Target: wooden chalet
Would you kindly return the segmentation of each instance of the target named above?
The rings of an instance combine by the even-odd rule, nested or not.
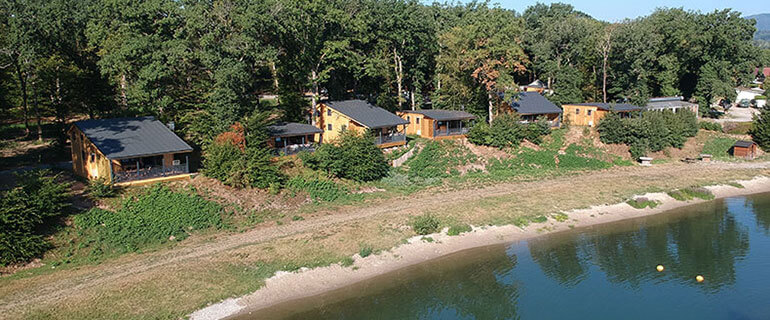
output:
[[[397,112],[398,115],[409,123],[406,129],[406,134],[414,134],[426,138],[437,140],[442,139],[463,138],[467,133],[470,126],[468,122],[476,118],[475,116],[465,111],[443,110],[406,110]]]
[[[523,122],[533,122],[543,118],[553,127],[560,127],[562,116],[562,109],[542,96],[539,92],[522,92],[517,94],[511,99],[504,103],[504,108],[519,114]]]
[[[304,151],[312,152],[321,138],[323,131],[317,127],[308,124],[296,123],[279,123],[268,127],[270,137],[268,140],[268,145],[273,148],[276,155],[293,155],[299,152]]]
[[[381,148],[400,146],[406,144],[406,136],[405,132],[408,122],[394,114],[363,100],[346,100],[342,101],[323,101],[318,104],[316,112],[317,120],[316,124],[323,132],[321,143],[327,143],[338,138],[342,131],[349,130],[360,132],[368,130],[374,135],[375,144]]]
[[[599,124],[597,123],[610,112],[614,112],[619,113],[621,117],[630,117],[641,112],[643,110],[641,107],[625,103],[604,103],[593,102],[589,103],[567,104],[562,106],[564,118],[564,120],[569,122],[569,124],[579,126],[586,126],[593,127]]]
[[[73,171],[78,175],[90,180],[102,178],[115,183],[129,183],[142,180],[180,178],[189,177],[189,156],[193,149],[165,125],[153,117],[140,117],[76,121],[71,127],[69,133],[71,144]]]

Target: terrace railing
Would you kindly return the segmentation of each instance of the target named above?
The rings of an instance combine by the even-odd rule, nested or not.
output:
[[[461,128],[450,128],[442,130],[438,129],[434,130],[434,136],[444,136],[459,135],[463,135],[469,133],[469,129],[465,127]]]
[[[142,168],[135,170],[122,171],[113,173],[114,181],[117,182],[123,182],[141,180],[160,177],[170,176],[189,173],[189,168],[187,163],[177,165],[156,167]]]
[[[275,148],[274,151],[275,155],[280,156],[284,156],[293,155],[303,151],[314,152],[316,148],[316,144],[294,144],[283,147]]]
[[[375,137],[375,144],[379,145],[389,143],[406,141],[406,135],[401,133],[395,133],[397,134],[384,135]]]

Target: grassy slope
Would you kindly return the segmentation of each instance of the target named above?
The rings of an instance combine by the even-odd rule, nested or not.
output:
[[[199,234],[180,244],[155,248],[144,254],[131,254],[96,262],[80,261],[54,269],[49,265],[0,279],[0,304],[22,301],[24,295],[41,296],[55,290],[69,293],[57,300],[42,299],[40,303],[25,305],[10,314],[23,318],[178,318],[208,303],[250,292],[261,286],[264,280],[278,270],[292,270],[349,261],[349,257],[365,246],[384,251],[397,245],[414,234],[404,227],[411,216],[428,212],[437,216],[445,226],[461,223],[477,225],[521,223],[522,220],[597,204],[621,202],[636,194],[744,179],[765,172],[751,169],[706,169],[674,163],[668,163],[654,168],[622,167],[602,171],[580,172],[561,170],[533,170],[525,165],[524,174],[504,179],[493,175],[449,175],[444,184],[394,186],[383,185],[388,191],[333,203],[318,203],[281,213],[279,217],[258,224],[250,233],[261,235],[285,229],[276,236],[263,241],[247,240],[231,241],[238,233],[212,234]],[[149,266],[144,270],[71,292],[67,290],[69,284],[88,283],[122,269],[127,265]],[[184,251],[218,243],[227,243],[202,256],[192,256],[167,264],[153,266],[155,262]],[[551,156],[556,150],[566,148],[558,132],[537,152]],[[573,148],[572,153],[597,154],[602,150]],[[699,137],[707,147],[711,143],[724,147],[711,136]],[[311,227],[325,219],[338,219],[321,227]],[[294,222],[290,218],[301,213],[306,220]],[[397,200],[402,207],[388,211]],[[478,160],[466,155],[462,163]],[[300,225],[312,226],[303,229]]]

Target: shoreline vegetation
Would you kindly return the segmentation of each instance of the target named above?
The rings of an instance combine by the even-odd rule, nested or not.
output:
[[[501,242],[499,230],[509,230],[517,236],[530,231],[535,236],[565,228],[582,227],[580,215],[572,212],[598,204],[620,203],[627,208],[631,208],[627,201],[660,203],[653,209],[633,210],[631,216],[650,210],[667,210],[672,206],[664,201],[666,193],[684,190],[687,197],[698,197],[697,187],[720,184],[738,186],[735,182],[770,175],[769,162],[715,162],[688,164],[676,162],[661,163],[652,167],[626,166],[509,180],[496,180],[492,183],[472,182],[420,189],[407,193],[379,192],[361,201],[349,201],[304,205],[282,212],[286,218],[228,230],[215,230],[191,233],[186,240],[140,250],[88,263],[50,264],[53,260],[44,260],[45,264],[0,277],[0,311],[18,318],[130,318],[153,317],[178,318],[223,300],[232,305],[232,298],[256,292],[267,283],[271,289],[276,279],[290,279],[296,275],[312,274],[325,268],[340,268],[357,275],[364,274],[361,263],[390,257],[403,248],[417,247],[441,248],[448,243],[485,234],[475,246]],[[750,192],[757,189],[747,186],[739,192]],[[441,235],[432,234],[436,228],[443,230]],[[316,284],[331,283],[323,279]],[[646,201],[634,195],[644,195]],[[603,219],[611,215],[596,215]]]
[[[200,320],[245,317],[273,307],[278,307],[302,299],[320,295],[405,268],[466,250],[492,245],[512,243],[574,229],[665,213],[671,210],[723,198],[770,192],[770,178],[764,176],[742,181],[737,181],[726,184],[674,190],[669,192],[656,192],[644,194],[633,199],[657,204],[643,208],[635,208],[632,204],[625,202],[608,205],[600,205],[550,215],[546,221],[519,226],[513,224],[500,226],[473,226],[471,231],[456,236],[450,235],[448,227],[439,232],[426,235],[420,235],[409,238],[406,243],[381,254],[363,257],[356,255],[352,267],[338,264],[312,269],[303,269],[297,272],[279,272],[265,281],[265,286],[254,292],[238,298],[230,298],[197,311],[189,315],[192,320]],[[694,195],[686,198],[679,198],[679,194]]]

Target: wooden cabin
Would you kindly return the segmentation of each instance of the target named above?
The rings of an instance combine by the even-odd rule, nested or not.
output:
[[[756,143],[752,141],[740,140],[735,143],[731,149],[733,157],[738,157],[747,159],[752,160],[756,158],[758,151],[758,147]]]
[[[463,138],[467,133],[470,126],[468,122],[476,118],[474,115],[464,111],[442,110],[407,110],[397,112],[398,115],[409,123],[406,130],[406,134],[414,134],[425,138],[437,140],[444,139]]]
[[[137,181],[182,178],[189,178],[189,156],[193,149],[165,125],[153,117],[140,117],[76,121],[71,127],[69,133],[71,144],[73,171],[78,175],[90,180],[102,178],[114,183],[132,183]]]
[[[371,104],[363,100],[345,100],[343,101],[323,101],[319,103],[314,114],[317,118],[316,124],[323,132],[321,143],[331,142],[338,138],[342,131],[349,130],[360,132],[368,130],[374,135],[375,144],[381,148],[386,148],[406,145],[406,136],[405,132],[408,122],[400,117],[386,110]]]
[[[586,126],[593,127],[598,125],[599,121],[610,112],[617,112],[622,117],[630,117],[641,112],[643,110],[641,107],[625,103],[603,103],[594,102],[590,103],[566,104],[562,106],[564,121],[568,121],[569,124],[579,126]]]
[[[275,154],[281,156],[293,155],[302,151],[313,152],[323,133],[321,129],[312,125],[299,123],[279,123],[268,127],[270,136],[268,140],[268,145],[273,149]]]
[[[562,113],[562,109],[547,99],[537,92],[522,92],[517,94],[503,105],[504,110],[515,112],[520,115],[522,122],[532,122],[544,119],[549,122],[552,128],[557,128],[561,126]]]

